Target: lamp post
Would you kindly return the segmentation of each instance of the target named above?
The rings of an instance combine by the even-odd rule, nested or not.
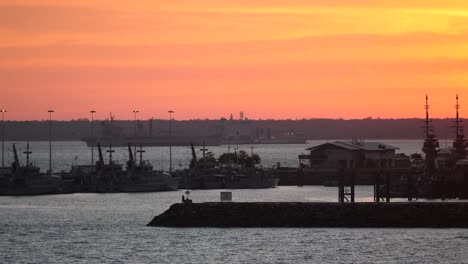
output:
[[[175,112],[171,110],[168,111],[169,115],[169,132],[170,140],[169,144],[170,156],[169,172],[172,172],[172,114]]]
[[[95,142],[94,135],[94,114],[97,112],[94,110],[92,110],[90,111],[91,115],[91,165],[95,164],[94,163],[94,146]]]
[[[133,110],[134,116],[134,135],[136,138],[137,134],[137,113],[139,113],[139,110]]]
[[[4,127],[5,129],[5,118],[4,116],[7,111],[8,110],[3,109],[1,110],[0,110],[2,113],[2,167],[4,167],[4,143],[5,131]]]
[[[139,110],[133,110],[134,116],[134,135],[135,139],[134,139],[136,142],[137,132],[137,113],[139,113]],[[136,143],[135,141],[134,151],[135,155],[137,150]]]
[[[49,116],[49,173],[52,173],[52,113],[56,112],[53,110],[48,110]]]

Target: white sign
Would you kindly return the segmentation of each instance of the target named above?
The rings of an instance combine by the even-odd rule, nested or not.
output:
[[[232,201],[232,192],[221,192],[220,195],[221,193],[220,199],[221,197],[221,201],[225,202],[226,201]]]

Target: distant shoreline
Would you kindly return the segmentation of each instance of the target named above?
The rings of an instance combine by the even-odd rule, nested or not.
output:
[[[307,120],[188,120],[184,121],[174,120],[172,126],[172,137],[207,137],[217,135],[226,138],[253,138],[280,138],[287,139],[291,137],[298,137],[310,140],[321,140],[350,139],[355,138],[367,140],[414,140],[423,138],[422,119],[359,119],[351,120],[329,119],[311,119]],[[96,137],[106,137],[109,129],[109,121],[96,120],[93,124],[93,134],[91,130],[91,124],[90,120],[54,121],[11,121],[5,120],[5,141],[49,141],[49,127],[52,123],[52,141],[78,141],[84,138],[90,138],[92,134]],[[169,120],[149,120],[125,121],[113,120],[113,131],[121,137],[164,137],[169,135]],[[452,119],[433,119],[435,134],[440,139],[451,139],[455,137],[453,129]]]

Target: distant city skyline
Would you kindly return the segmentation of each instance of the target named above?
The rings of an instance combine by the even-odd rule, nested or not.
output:
[[[247,115],[243,121],[290,121],[313,120],[343,120],[347,121],[358,120],[410,120],[419,119],[424,120],[424,117],[402,117],[398,118],[392,117],[385,118],[377,117],[370,117],[342,118],[344,117],[331,118],[324,117],[300,118],[249,118]],[[182,119],[184,118],[172,118],[172,120],[177,121],[217,121],[223,119],[229,120],[229,117],[224,116],[217,118],[196,118],[198,117]],[[24,119],[8,119],[6,114],[5,117],[5,122],[48,122],[49,118],[32,119],[28,118]],[[85,116],[81,117],[68,119],[63,119],[52,117],[52,121],[64,122],[73,121],[91,121],[91,117],[86,117]],[[151,116],[153,117],[142,117],[137,119],[137,121],[160,120],[164,120],[169,121],[169,118],[159,117]],[[109,121],[109,116],[104,116],[100,117],[94,117],[94,122],[105,121]],[[432,117],[431,115],[430,119],[438,120],[455,119],[455,116],[450,117]],[[115,117],[115,121],[123,121],[134,122],[135,120],[131,118],[119,118]],[[463,116],[459,116],[461,120],[468,119],[468,115],[465,119]],[[234,118],[233,121],[240,121],[240,118]]]
[[[261,1],[207,0],[137,2],[133,1],[34,0],[0,1],[0,100],[0,109],[7,109],[5,120],[47,120],[47,109],[54,109],[53,120],[89,118],[89,110],[97,110],[96,119],[106,119],[111,111],[117,119],[132,120],[136,108],[140,119],[156,118],[166,119],[168,110],[175,110],[175,120],[228,118],[231,113],[238,118],[240,110],[250,119],[275,119],[330,118],[357,119],[371,116],[375,118],[424,118],[424,97],[430,95],[431,118],[454,117],[455,94],[460,94],[461,117],[468,117],[468,81],[466,74],[468,67],[468,2],[460,0],[445,1],[439,0],[380,1],[360,0],[338,1],[331,0]]]

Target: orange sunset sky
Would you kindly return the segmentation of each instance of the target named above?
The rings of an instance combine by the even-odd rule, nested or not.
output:
[[[429,93],[432,117],[452,117],[454,113],[455,95],[459,93],[462,106],[461,115],[468,117],[468,0],[413,0],[395,1],[373,0],[267,0],[188,0],[184,1],[76,0],[0,0],[0,107],[8,110],[7,119],[24,120],[48,118],[47,109],[55,109],[54,119],[66,120],[89,117],[89,109],[97,110],[97,119],[104,119],[112,111],[118,119],[133,119],[132,109],[140,110],[139,118],[167,118],[167,110],[173,109],[175,119],[209,118],[216,119],[244,111],[248,118],[342,118],[346,119],[372,117],[391,118],[424,117],[424,95]]]

